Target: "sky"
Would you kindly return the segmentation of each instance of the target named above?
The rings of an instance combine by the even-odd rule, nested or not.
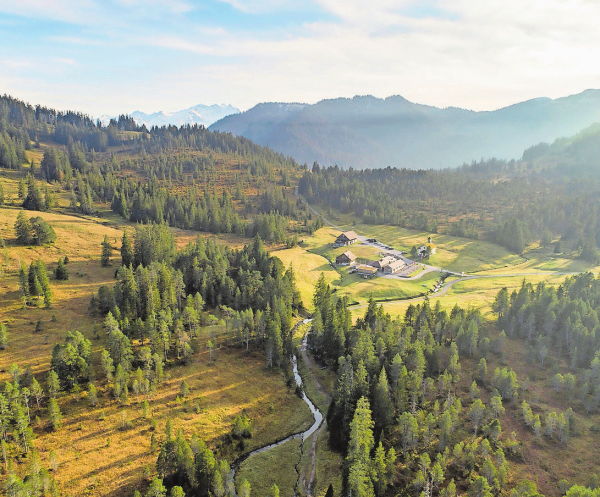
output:
[[[600,29],[600,2],[594,0],[99,0],[11,0],[0,2],[0,91],[31,103],[85,112],[95,117],[140,111],[174,111],[200,104],[226,103],[245,110],[261,102],[291,102],[314,103],[323,99],[367,94],[382,98],[399,94],[411,101],[441,107],[455,106],[476,110],[491,110],[536,97],[558,98],[600,86]]]

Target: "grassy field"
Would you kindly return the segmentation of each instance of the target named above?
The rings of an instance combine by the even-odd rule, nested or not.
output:
[[[430,235],[437,248],[437,253],[425,262],[452,271],[473,273],[494,270],[515,272],[512,270],[527,268],[545,271],[571,271],[575,272],[591,270],[594,266],[584,261],[577,260],[553,253],[551,248],[542,248],[536,243],[531,244],[525,252],[523,257],[513,253],[498,245],[489,242],[456,237],[384,225],[368,225],[360,223],[356,223],[352,216],[343,214],[331,209],[324,213],[328,220],[345,230],[353,230],[362,235],[374,238],[396,249],[410,251],[412,246],[419,246],[425,243]],[[331,229],[331,234],[337,236],[339,230]]]
[[[441,301],[442,308],[449,312],[456,304],[464,308],[480,309],[485,318],[492,318],[491,304],[500,289],[506,286],[510,293],[520,287],[524,278],[534,284],[544,281],[549,284],[560,284],[566,276],[560,275],[543,275],[517,276],[513,277],[498,275],[498,277],[467,280],[455,283],[445,295],[438,297],[434,294],[429,295],[430,302],[432,307],[436,305],[437,300]],[[423,301],[420,299],[415,301],[382,302],[385,311],[393,316],[403,316],[408,306]],[[352,308],[353,319],[364,316],[366,308]],[[457,279],[457,277],[446,279],[446,283]]]
[[[287,268],[292,264],[296,277],[297,285],[301,293],[304,304],[312,309],[312,299],[314,291],[314,287],[321,273],[324,273],[325,277],[329,284],[335,285],[335,282],[340,280],[340,274],[328,264],[327,260],[320,256],[309,252],[299,246],[291,249],[279,250],[270,253],[279,258]]]
[[[290,249],[274,251],[273,255],[279,257],[286,266],[292,264],[296,273],[298,285],[306,305],[311,309],[314,286],[318,279],[320,274],[324,274],[336,297],[347,297],[350,302],[366,303],[371,296],[378,301],[408,298],[425,293],[433,287],[440,276],[438,273],[430,273],[417,280],[409,281],[398,278],[377,277],[372,279],[365,279],[355,274],[349,274],[349,266],[338,266],[332,267],[329,261],[335,261],[335,257],[344,251],[349,250],[359,257],[371,260],[379,259],[379,250],[373,247],[356,244],[349,247],[342,247],[334,249],[330,246],[339,232],[332,228],[322,228],[309,237],[305,238],[301,246]]]
[[[250,450],[309,427],[312,417],[306,405],[286,386],[283,373],[266,369],[263,354],[220,348],[216,361],[209,365],[207,349],[200,338],[200,351],[187,366],[167,366],[168,378],[150,401],[151,414],[145,419],[141,411],[141,399],[131,395],[127,405],[122,406],[107,393],[103,381],[99,381],[99,404],[94,409],[72,394],[62,393],[57,399],[64,417],[64,426],[55,432],[48,432],[45,427],[47,415],[44,406],[39,413],[32,409],[32,417],[40,416],[42,425],[33,424],[37,448],[45,466],[52,449],[58,456],[59,465],[55,475],[63,495],[130,496],[136,488],[143,490],[144,482],[154,475],[157,453],[150,453],[150,439],[152,432],[161,441],[166,420],[171,418],[175,430],[182,428],[188,437],[195,432],[220,452],[231,455],[232,449],[220,445],[224,435],[228,433],[235,417],[245,409],[253,421],[254,433],[245,450]],[[113,285],[116,264],[105,269],[99,265],[100,244],[105,234],[118,247],[123,230],[133,228],[116,217],[103,218],[83,217],[53,213],[28,212],[28,216],[39,215],[53,227],[57,235],[56,244],[40,247],[23,247],[14,245],[13,227],[18,211],[15,207],[0,208],[0,234],[6,243],[0,277],[0,321],[8,325],[9,349],[0,352],[0,382],[8,379],[7,368],[14,362],[24,369],[28,366],[44,388],[53,345],[63,341],[67,330],[80,330],[92,343],[92,360],[100,377],[99,355],[105,341],[93,339],[94,326],[101,328],[101,318],[91,318],[87,313],[90,297],[102,285]],[[18,268],[21,261],[26,263],[41,258],[47,265],[54,301],[51,309],[22,308],[18,290]],[[66,255],[70,258],[68,281],[56,281],[51,273],[59,258]],[[175,401],[183,378],[191,386],[190,396],[180,402]],[[184,245],[195,238],[195,233],[174,230],[178,245]],[[13,179],[1,178],[6,191],[16,187]],[[37,334],[33,331],[38,320],[42,321],[45,330]],[[131,427],[121,430],[123,419],[131,421]],[[238,238],[237,242],[240,246],[246,241]]]
[[[251,497],[265,497],[273,484],[278,486],[281,497],[292,497],[298,476],[296,468],[300,458],[301,439],[294,439],[271,450],[256,454],[242,463],[236,475],[237,485],[243,478],[247,479],[251,486]]]

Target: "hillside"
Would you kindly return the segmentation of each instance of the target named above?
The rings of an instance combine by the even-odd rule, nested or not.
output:
[[[521,157],[522,151],[534,143],[552,141],[558,137],[571,135],[600,120],[600,90],[589,90],[579,94],[557,99],[538,98],[493,111],[476,112],[457,108],[442,109],[410,102],[399,96],[380,99],[370,96],[357,96],[351,99],[324,100],[313,105],[270,103],[260,104],[245,112],[226,117],[211,125],[210,129],[233,133],[293,157],[298,161],[310,164],[316,161],[323,165],[337,164],[342,167],[359,169],[388,167],[427,168],[453,167],[485,157],[511,159]]]
[[[585,177],[592,177],[597,178],[600,173],[600,125],[596,123],[574,135],[569,137],[558,138],[550,144],[542,142],[527,149],[523,155],[523,161],[527,162],[529,167],[546,170],[550,174],[567,176],[572,178]]]
[[[600,400],[600,343],[598,339],[598,251],[590,234],[598,229],[598,202],[582,202],[577,195],[595,196],[595,182],[545,178],[545,172],[522,162],[489,161],[445,171],[311,169],[246,139],[197,127],[141,128],[125,114],[105,127],[74,111],[64,113],[0,98],[0,365],[0,454],[4,463],[0,484],[9,496],[204,497],[412,496],[431,490],[444,497],[479,496],[563,495],[570,484],[596,485]],[[408,261],[406,274],[381,274],[369,279],[331,261],[349,248],[363,262],[379,259],[390,246],[409,254],[432,236],[436,249],[426,260]],[[332,244],[341,230],[354,230],[364,239],[348,248]],[[494,226],[494,243],[478,239],[478,229]],[[550,245],[566,224],[578,227]],[[552,228],[541,245],[531,237]],[[557,203],[552,216],[541,216],[551,201]],[[509,212],[497,208],[505,203],[516,204]]]

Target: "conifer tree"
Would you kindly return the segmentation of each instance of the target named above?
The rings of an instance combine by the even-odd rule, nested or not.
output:
[[[102,267],[108,267],[110,264],[110,260],[112,253],[113,248],[108,238],[108,235],[105,235],[102,243],[101,244],[102,248],[101,255],[101,263]]]
[[[238,497],[250,497],[251,495],[251,487],[247,479],[243,478],[240,483],[237,491]]]
[[[62,258],[59,258],[57,268],[56,266],[55,272],[55,276],[57,280],[68,280],[69,278],[68,270],[67,269]]]
[[[47,383],[48,391],[51,397],[51,398],[55,398],[56,394],[60,389],[60,385],[59,378],[57,374],[54,370],[50,370],[47,377]]]
[[[386,372],[384,367],[382,367],[373,395],[373,415],[375,422],[375,426],[379,429],[384,429],[390,425],[392,421],[394,413],[393,405],[390,396]]]
[[[94,384],[90,382],[88,389],[88,401],[91,407],[95,407],[97,403],[98,399],[97,398],[97,390]]]
[[[61,426],[62,416],[58,404],[54,398],[50,398],[48,406],[48,411],[52,429],[55,430]]]
[[[33,377],[31,385],[31,393],[34,397],[35,398],[38,410],[40,409],[40,405],[41,401],[43,398],[43,390],[39,383],[36,379],[37,378]]]
[[[8,333],[6,325],[2,323],[0,323],[0,350],[3,350],[7,349],[9,341]]]
[[[122,265],[129,266],[133,263],[133,250],[131,242],[128,236],[127,231],[124,231],[122,241],[120,252],[121,252]]]
[[[370,453],[374,445],[373,428],[373,422],[371,418],[371,412],[368,400],[362,397],[358,402],[353,419],[350,425],[350,438],[348,446],[348,454],[346,459],[346,463],[348,470],[348,484],[349,492],[353,495],[369,497],[374,495],[373,485],[369,476],[369,472],[371,464]]]
[[[30,244],[32,237],[32,231],[30,223],[24,211],[20,210],[17,217],[14,227],[18,245],[26,245]]]

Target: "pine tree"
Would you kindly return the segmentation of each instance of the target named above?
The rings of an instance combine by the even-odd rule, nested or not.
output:
[[[386,372],[385,368],[382,367],[373,395],[373,415],[375,422],[375,426],[379,429],[384,429],[390,425],[392,421],[394,413],[393,405],[390,396]]]
[[[56,394],[60,389],[60,385],[59,378],[57,374],[54,370],[50,370],[47,377],[47,385],[49,393],[52,398],[55,398]]]
[[[469,416],[473,424],[475,434],[477,434],[478,428],[480,424],[483,419],[485,412],[485,407],[480,399],[476,399],[473,403],[469,411]]]
[[[112,381],[115,368],[114,367],[112,358],[107,350],[103,349],[101,353],[101,362],[105,375],[106,379],[109,383]]]
[[[24,262],[21,262],[19,273],[19,283],[21,295],[21,298],[27,300],[29,297],[29,285],[27,267]]]
[[[169,497],[185,497],[185,493],[181,486],[175,486],[173,488],[172,486],[170,493],[169,492]]]
[[[240,483],[237,492],[238,497],[250,497],[251,495],[251,487],[249,482],[244,477]]]
[[[28,245],[31,243],[32,235],[32,231],[30,222],[22,209],[18,214],[14,227],[18,245]]]
[[[90,382],[88,390],[88,401],[91,407],[95,407],[97,403],[98,399],[97,398],[97,390],[94,384]]]
[[[101,263],[102,267],[108,267],[110,264],[110,260],[112,253],[113,248],[108,238],[108,235],[105,235],[102,243],[101,244],[102,248],[101,255]]]
[[[31,393],[34,397],[36,400],[36,402],[38,410],[40,409],[40,405],[41,401],[43,398],[43,390],[39,383],[36,379],[37,378],[33,377],[31,385]]]
[[[121,252],[122,265],[129,266],[133,263],[133,250],[132,245],[128,236],[127,231],[124,231],[120,252]]]
[[[369,476],[369,470],[371,466],[370,453],[374,445],[373,428],[373,422],[371,418],[371,412],[368,400],[363,396],[358,402],[353,419],[350,425],[350,438],[348,446],[348,454],[346,458],[346,462],[348,469],[348,486],[351,494],[359,496],[370,497],[374,496],[374,491],[372,482]]]
[[[180,387],[180,392],[183,398],[187,397],[189,394],[189,386],[185,380],[182,380]]]
[[[158,478],[154,478],[150,485],[146,494],[146,497],[166,497],[167,490],[163,484],[163,480]]]
[[[57,280],[68,280],[69,278],[68,270],[67,269],[62,258],[58,259],[58,264],[55,270],[55,276]]]
[[[62,419],[62,415],[59,408],[58,404],[54,398],[50,398],[48,406],[48,411],[50,419],[52,429],[55,430],[61,426]]]
[[[278,313],[275,312],[267,329],[267,357],[270,367],[274,365],[279,366],[283,363],[283,342],[281,334],[281,321]]]
[[[0,323],[0,350],[4,350],[7,349],[9,341],[8,333],[6,325],[2,323]]]

